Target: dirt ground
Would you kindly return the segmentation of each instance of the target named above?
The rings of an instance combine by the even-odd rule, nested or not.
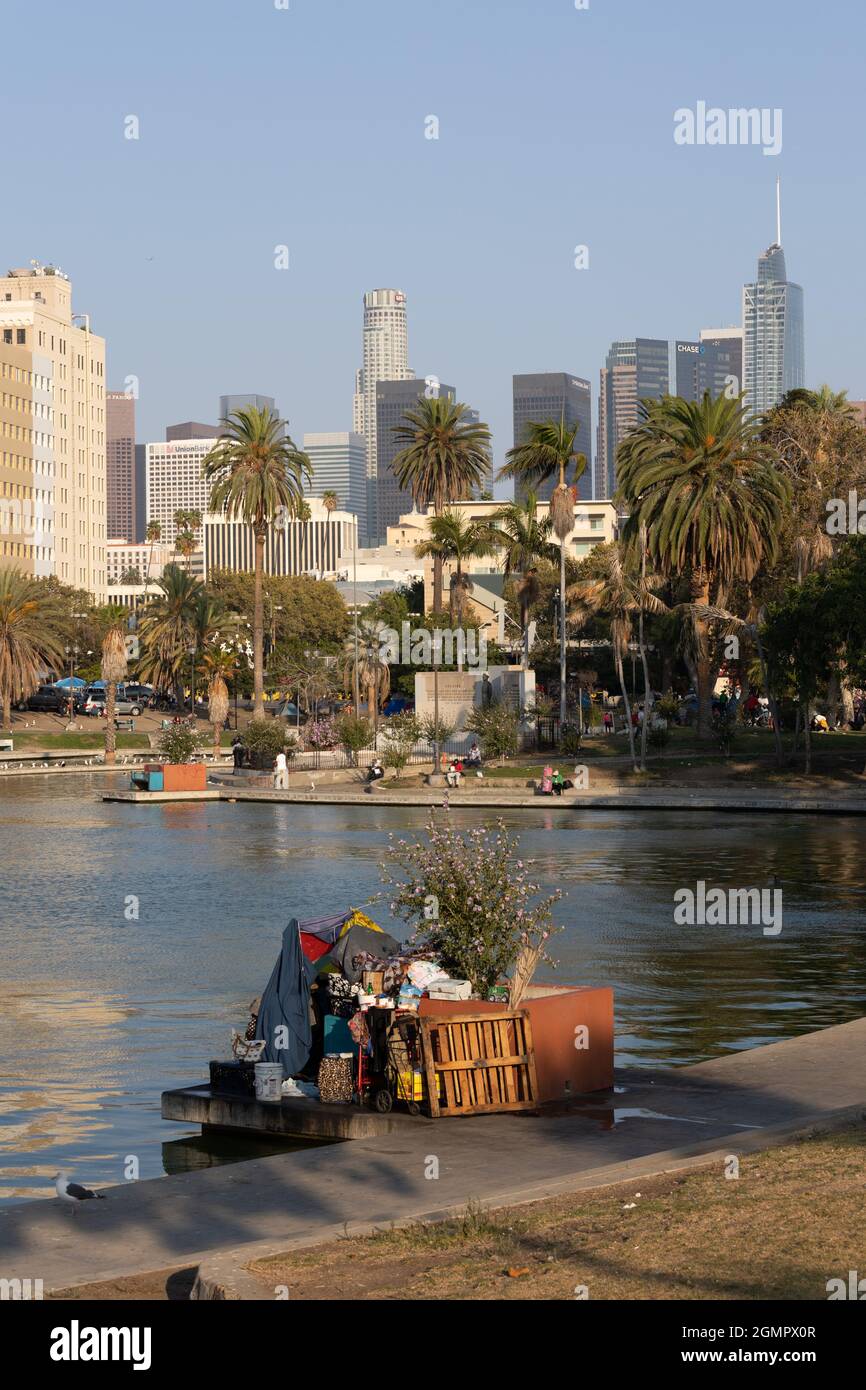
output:
[[[529,1300],[588,1298],[599,1300],[738,1299],[824,1300],[827,1280],[866,1268],[866,1126],[741,1158],[738,1178],[728,1177],[720,1164],[683,1175],[639,1180],[606,1189],[497,1212],[474,1210],[461,1220],[347,1240],[254,1265],[251,1269],[266,1287],[288,1286],[290,1299]]]
[[[367,1238],[349,1238],[253,1264],[250,1268],[266,1289],[288,1286],[289,1301],[380,1300],[658,1300],[825,1300],[829,1278],[847,1279],[849,1270],[866,1271],[866,1123],[830,1135],[807,1139],[739,1159],[739,1177],[727,1177],[724,1165],[710,1165],[682,1174],[640,1180],[497,1212],[474,1207],[459,1220],[381,1232]],[[116,1301],[187,1300],[197,1271],[181,1267],[50,1294],[53,1299]]]

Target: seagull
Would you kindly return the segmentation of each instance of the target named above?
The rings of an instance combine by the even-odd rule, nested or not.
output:
[[[311,791],[315,792],[316,790],[316,785],[311,779],[310,783],[310,787]]]
[[[65,768],[66,764],[66,760],[61,760],[59,764],[60,769],[61,768]]]
[[[70,1181],[68,1172],[62,1171],[55,1175],[55,1187],[58,1198],[63,1202],[73,1208],[82,1201],[96,1198],[105,1200],[104,1194],[97,1193],[79,1184]]]

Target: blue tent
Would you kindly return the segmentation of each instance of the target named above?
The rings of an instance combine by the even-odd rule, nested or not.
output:
[[[68,690],[70,686],[74,689],[80,689],[86,687],[87,682],[81,678],[72,676],[74,677],[65,677],[54,682],[55,687]]]

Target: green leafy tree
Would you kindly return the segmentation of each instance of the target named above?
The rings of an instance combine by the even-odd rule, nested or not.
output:
[[[416,508],[424,513],[432,506],[435,516],[439,517],[449,503],[470,497],[487,475],[491,437],[488,426],[469,417],[466,406],[444,396],[428,397],[419,398],[418,405],[405,413],[400,424],[394,427],[394,438],[405,446],[393,460],[392,470],[400,487],[411,492]],[[442,560],[434,554],[433,607],[436,612],[442,611]]]
[[[490,532],[492,541],[501,549],[503,566],[506,579],[517,574],[516,593],[523,639],[523,664],[525,670],[529,664],[529,625],[532,612],[539,599],[541,591],[538,570],[539,562],[554,562],[558,557],[558,548],[551,542],[552,520],[549,513],[539,520],[536,494],[529,490],[522,501],[509,504],[497,511],[491,519]]]
[[[411,712],[404,712],[391,717],[386,722],[384,727],[385,749],[385,764],[394,769],[396,779],[400,778],[413,753],[415,747],[421,737],[421,728],[419,719]]]
[[[204,594],[204,586],[177,565],[167,565],[161,578],[156,582],[156,596],[149,602],[139,623],[138,631],[142,648],[138,666],[140,678],[162,690],[173,689],[178,708],[183,706],[184,667],[195,631],[199,604]]]
[[[711,697],[719,664],[713,660],[709,613],[735,582],[750,583],[762,564],[772,564],[777,554],[779,532],[790,498],[790,488],[759,436],[758,423],[746,410],[741,398],[711,397],[707,392],[700,403],[672,397],[642,402],[640,423],[625,439],[618,450],[619,500],[629,512],[623,537],[635,548],[641,527],[645,526],[650,564],[666,578],[689,577],[698,688],[698,733],[711,735]]]
[[[497,762],[516,756],[520,746],[520,712],[512,703],[500,698],[493,698],[489,704],[474,707],[465,721],[465,728],[479,737],[485,758]]]
[[[557,482],[551,495],[549,511],[553,530],[559,541],[560,563],[560,722],[564,725],[566,721],[566,607],[565,603],[566,571],[565,540],[574,528],[574,506],[576,485],[586,468],[587,458],[575,448],[579,422],[566,423],[564,411],[559,422],[552,419],[527,423],[525,440],[508,451],[508,461],[500,472],[500,477],[513,478],[526,488],[556,477]],[[568,472],[572,469],[572,483],[568,484]]]
[[[416,546],[417,558],[433,557],[443,563],[453,562],[454,566],[449,588],[449,618],[452,626],[462,626],[466,599],[473,589],[471,578],[463,569],[465,563],[491,555],[495,550],[488,525],[477,521],[464,519],[459,512],[447,510],[440,516],[434,516],[429,523],[429,535]]]
[[[15,569],[0,569],[0,694],[4,726],[11,730],[11,708],[13,703],[27,699],[36,689],[45,669],[58,670],[62,665],[62,643],[50,621],[57,618],[50,599],[32,579]]]
[[[254,599],[253,603],[254,715],[261,718],[264,713],[264,682],[263,649],[264,620],[262,584],[266,541],[272,528],[297,516],[303,499],[303,486],[312,476],[312,466],[307,455],[296,447],[277,412],[251,407],[234,412],[222,422],[222,435],[204,461],[203,475],[211,485],[210,508],[242,521],[252,528],[254,537]]]
[[[339,717],[336,724],[337,732],[341,745],[347,749],[350,755],[353,766],[358,766],[358,753],[369,746],[373,738],[373,727],[371,721],[361,716],[346,712]]]

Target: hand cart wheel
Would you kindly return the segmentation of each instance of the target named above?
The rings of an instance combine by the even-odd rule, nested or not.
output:
[[[383,1087],[376,1091],[374,1099],[374,1107],[377,1112],[384,1114],[391,1112],[393,1105],[393,1097],[389,1089]]]

